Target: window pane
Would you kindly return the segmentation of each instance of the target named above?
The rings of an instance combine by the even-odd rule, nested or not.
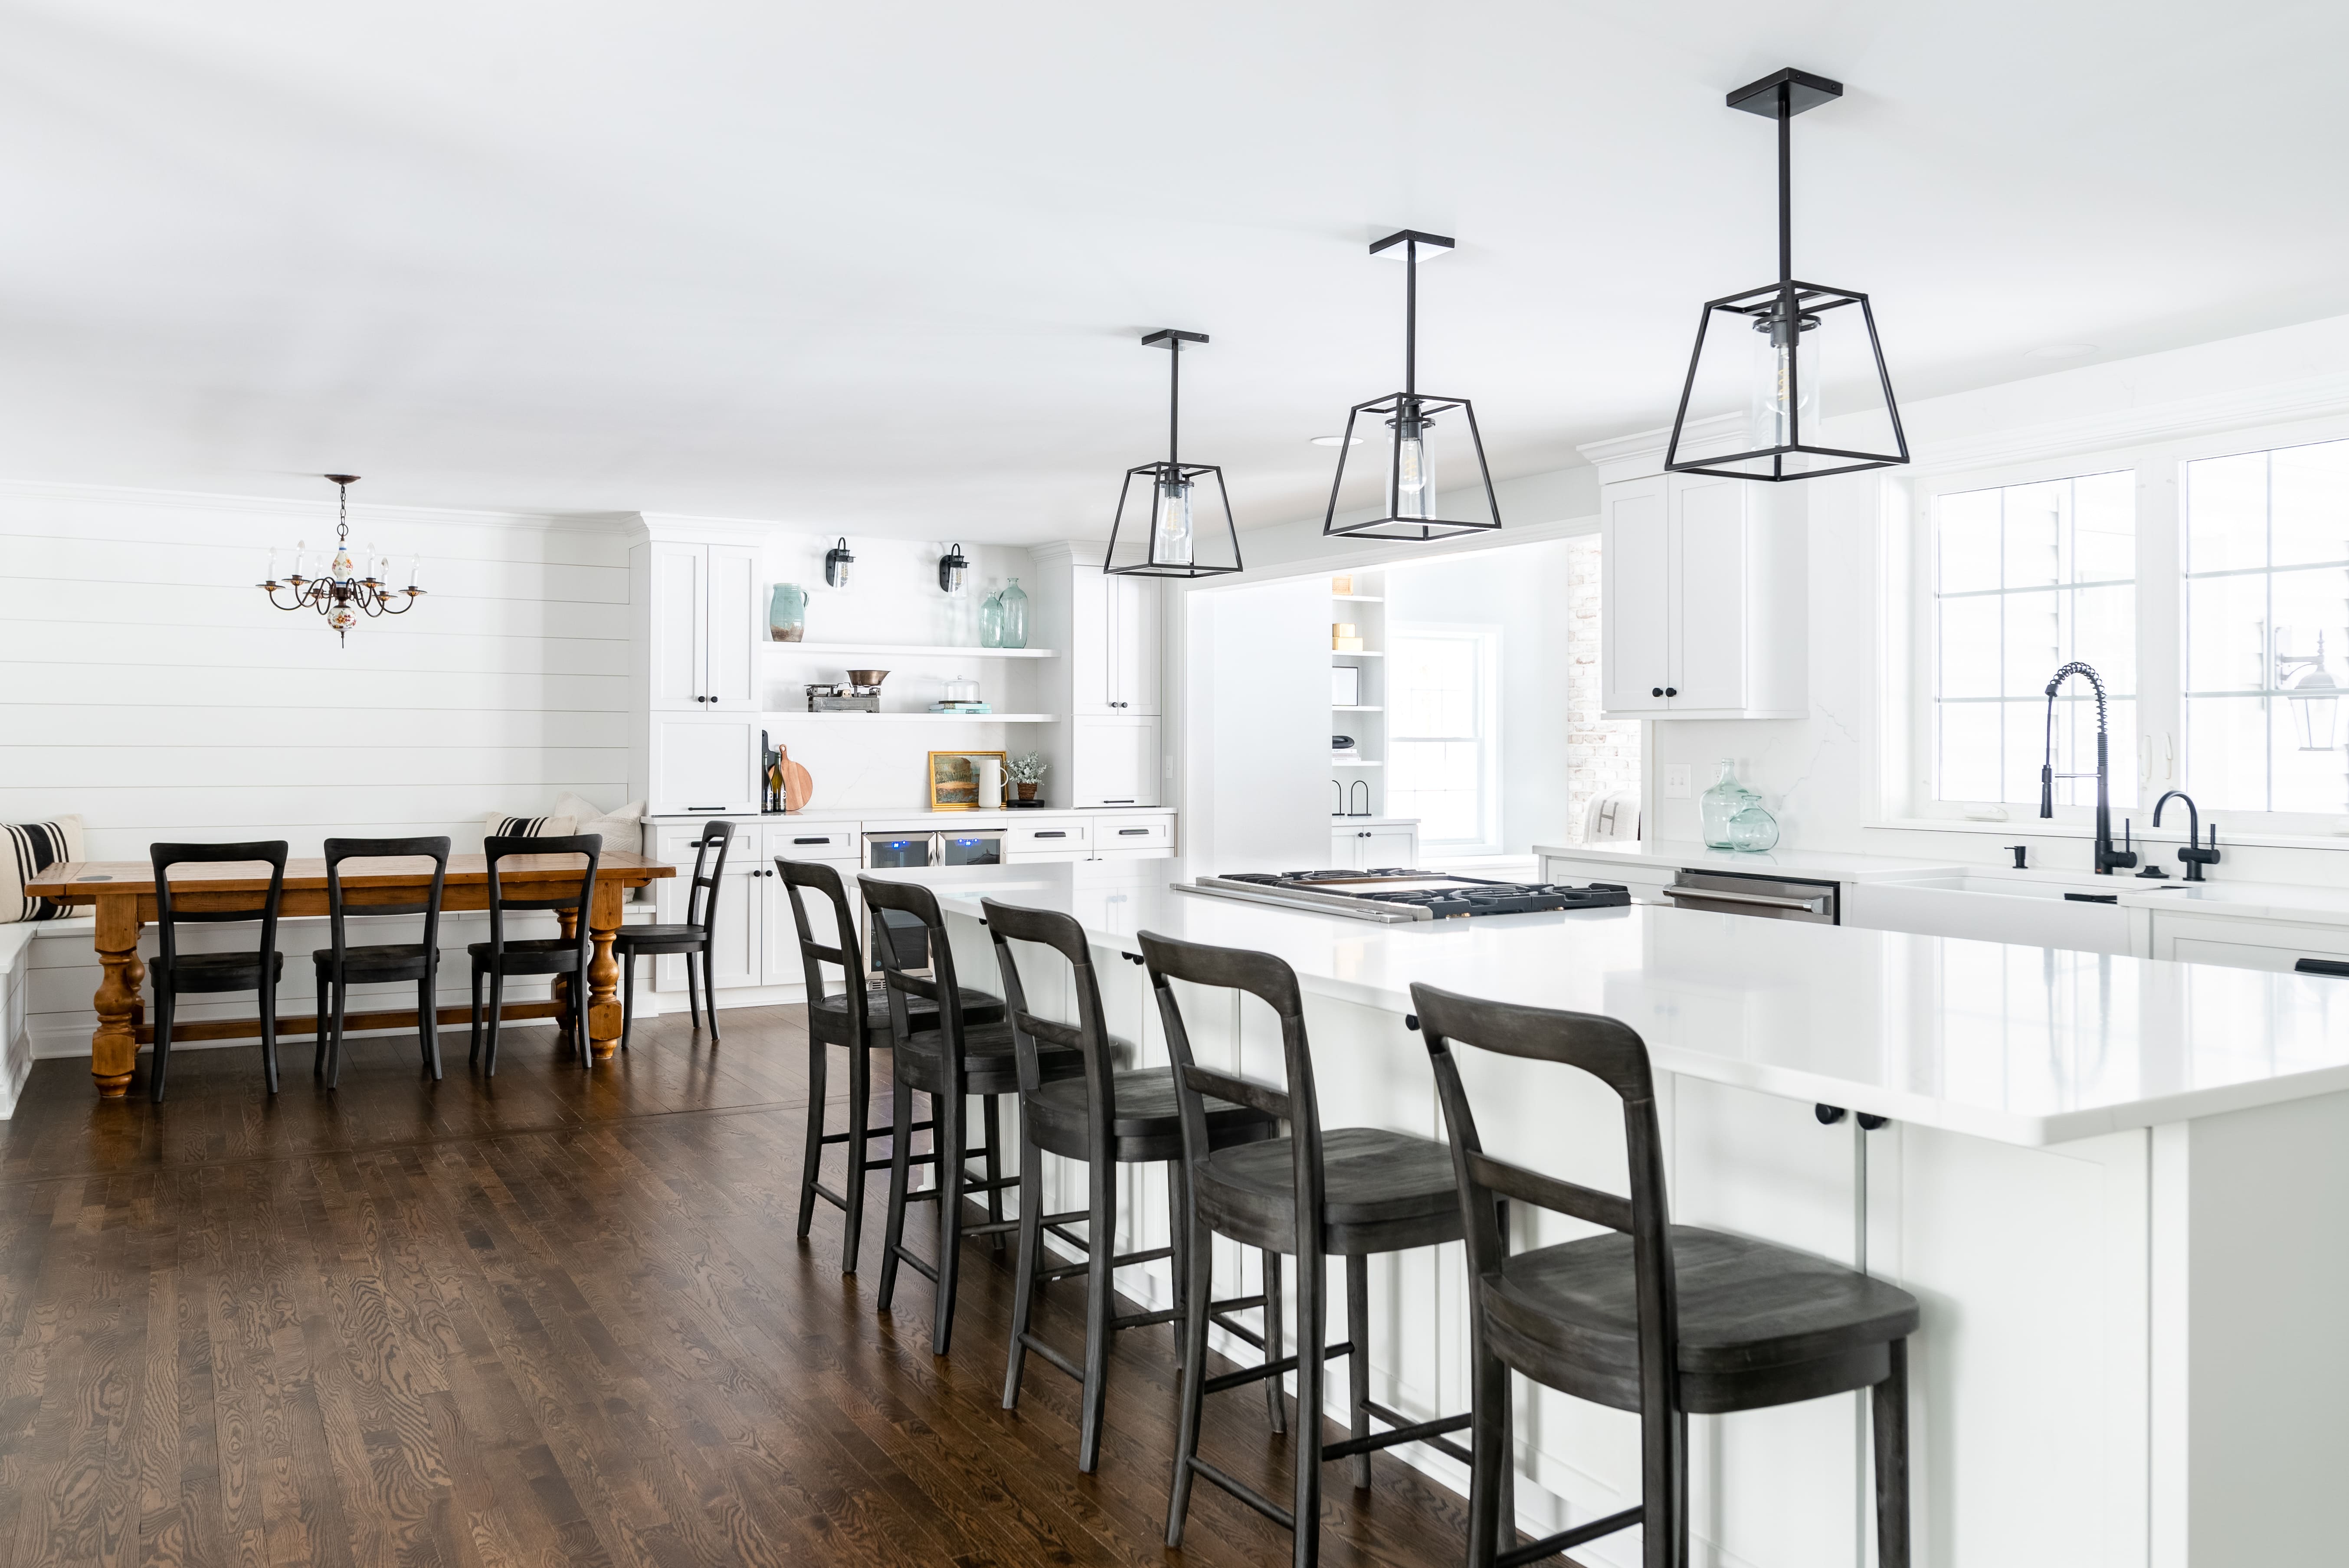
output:
[[[1935,504],[1940,559],[1938,591],[1947,594],[2000,587],[2000,490],[1991,490],[1940,497]]]
[[[2265,687],[2261,668],[2269,577],[2263,573],[2189,580],[2187,596],[2188,690],[2195,692],[2254,691]]]
[[[2188,525],[2187,569],[2194,573],[2266,565],[2266,455],[2255,453],[2186,463]]]
[[[2135,591],[2133,585],[2079,589],[2070,595],[2072,613],[2067,656],[2091,664],[2104,679],[2108,693],[2135,692]]]
[[[2129,580],[2135,577],[2135,473],[2124,471],[2082,478],[2074,481],[2074,582]]]
[[[2001,742],[2000,725],[2004,705],[1991,703],[1948,703],[1939,709],[1939,755],[1936,769],[1942,799],[1991,801],[2008,798],[2002,793],[2000,775]]]
[[[2271,554],[2275,564],[2349,560],[2349,442],[2333,442],[2277,450],[2270,455]]]
[[[2034,702],[2011,702],[2000,707],[2005,748],[1998,800],[2035,805],[2039,797],[2039,770],[2044,755],[2044,699]],[[2067,799],[2059,787],[2057,799],[2060,803]],[[2056,765],[2060,770],[2066,766],[2060,754]]]
[[[2013,487],[2003,491],[2004,543],[2002,585],[2011,588],[2047,587],[2064,579],[2061,570],[2063,523],[2069,480],[2058,483]]]
[[[2060,595],[2052,590],[2003,595],[2005,665],[2002,695],[2019,697],[2043,693],[2047,679],[2066,661],[2060,624]]]
[[[2271,810],[2288,812],[2340,813],[2349,810],[2349,789],[2344,774],[2344,753],[2338,743],[2341,699],[2332,696],[2295,700],[2289,696],[2271,699]]]
[[[2187,702],[2187,787],[2206,811],[2220,809],[2269,810],[2267,789],[2269,749],[2265,697],[2188,697]]]
[[[2000,671],[2000,595],[1985,595],[1943,601],[1939,608],[1941,630],[1940,655],[1940,695],[1951,697],[1999,696]]]

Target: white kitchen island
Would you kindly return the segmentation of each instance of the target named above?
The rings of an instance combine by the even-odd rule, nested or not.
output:
[[[2349,1459],[2349,1340],[2337,1331],[2349,1282],[2349,981],[1647,907],[1388,926],[1171,892],[1180,862],[1155,861],[1150,877],[1102,882],[1065,865],[889,873],[936,886],[948,909],[965,984],[994,985],[992,949],[976,920],[980,894],[1075,913],[1094,939],[1112,1028],[1140,1041],[1145,1064],[1166,1059],[1132,935],[1140,930],[1276,953],[1296,968],[1306,995],[1325,1120],[1443,1136],[1423,1044],[1404,1023],[1413,980],[1525,1004],[1609,1014],[1640,1031],[1660,1070],[1673,1216],[1857,1264],[1916,1293],[1924,1310],[1910,1364],[1919,1568],[2306,1563],[2341,1560],[2329,1490]],[[1863,1401],[1847,1397],[1692,1423],[1696,1563],[1760,1568],[1855,1568],[1871,1562]],[[1418,1417],[1466,1408],[1464,1277],[1457,1246],[1373,1261],[1372,1397]],[[1605,1089],[1566,1070],[1463,1053],[1487,1147],[1558,1175],[1624,1191],[1619,1106]],[[1554,1531],[1637,1501],[1635,1419],[1543,1391],[1519,1402],[1520,1513],[1527,1529]],[[1277,1081],[1280,1058],[1268,1012],[1197,999],[1185,1014],[1203,1057]],[[1163,1182],[1129,1171],[1124,1201],[1136,1243],[1164,1239]],[[1587,1563],[1635,1563],[1634,1534],[1578,1550]],[[1819,1120],[1820,1105],[1889,1119],[1878,1130]],[[1411,1447],[1396,1452],[1460,1487],[1460,1466]],[[1580,1227],[1547,1215],[1517,1245],[1567,1239]],[[1126,1272],[1123,1289],[1166,1301],[1164,1275]],[[1081,1191],[1072,1168],[1047,1173],[1056,1208]],[[1242,1261],[1220,1250],[1219,1281]]]

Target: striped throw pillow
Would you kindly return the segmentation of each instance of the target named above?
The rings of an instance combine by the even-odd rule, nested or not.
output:
[[[6,852],[0,856],[0,923],[16,923],[69,918],[82,912],[74,906],[25,895],[24,886],[54,865],[83,858],[83,820],[78,815],[67,815],[45,822],[0,824],[0,845]]]
[[[485,819],[485,836],[558,837],[570,835],[575,831],[577,819],[567,816],[515,817],[493,814]]]

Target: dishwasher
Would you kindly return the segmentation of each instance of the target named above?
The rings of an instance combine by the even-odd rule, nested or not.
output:
[[[1840,924],[1839,889],[1837,882],[1683,867],[1676,872],[1674,882],[1657,891],[1678,907],[1774,919]]]

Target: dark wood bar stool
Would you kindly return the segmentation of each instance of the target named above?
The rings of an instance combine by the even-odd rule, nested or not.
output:
[[[968,1237],[999,1237],[1018,1223],[1002,1220],[1001,1191],[1017,1181],[1000,1175],[999,1099],[1019,1091],[1014,1043],[1009,1023],[973,1024],[965,1013],[943,915],[930,889],[916,884],[862,877],[862,895],[884,928],[883,912],[894,912],[918,923],[926,934],[931,973],[926,978],[906,968],[908,944],[886,934],[874,945],[885,974],[895,1085],[887,1223],[877,1310],[890,1312],[898,1265],[905,1263],[935,1283],[933,1354],[946,1356],[950,1345],[961,1242]],[[911,1090],[930,1095],[936,1185],[923,1192],[909,1191],[913,1118]],[[935,1267],[906,1250],[902,1238],[908,1203],[935,1200],[938,1205],[939,1250]],[[973,1182],[968,1173],[967,1099],[983,1096],[985,1177]],[[1058,1047],[1040,1052],[1040,1068],[1046,1078],[1075,1077],[1083,1070],[1076,1051]],[[961,1210],[965,1196],[984,1193],[988,1220],[966,1225]],[[926,998],[937,1009],[934,1027],[916,1028],[911,1004]]]
[[[1182,1118],[1186,1208],[1191,1228],[1183,1387],[1166,1542],[1180,1547],[1193,1478],[1203,1477],[1293,1532],[1295,1568],[1317,1563],[1322,1464],[1350,1458],[1355,1487],[1368,1487],[1373,1450],[1416,1440],[1465,1461],[1470,1452],[1444,1437],[1470,1426],[1467,1414],[1416,1422],[1368,1398],[1368,1257],[1459,1240],[1464,1229],[1445,1145],[1413,1135],[1369,1128],[1323,1129],[1299,986],[1290,966],[1271,954],[1188,943],[1144,932],[1138,936],[1164,1026]],[[1261,1366],[1212,1377],[1205,1370],[1214,1234],[1297,1258],[1298,1354],[1284,1357],[1277,1321]],[[1204,1395],[1264,1379],[1278,1379],[1293,1369],[1299,1379],[1293,1503],[1286,1508],[1197,1455]],[[1271,1007],[1281,1026],[1287,1091],[1196,1065],[1170,981],[1250,994]],[[1206,1118],[1211,1095],[1288,1121],[1288,1136],[1231,1148],[1214,1148]],[[1333,1444],[1322,1439],[1324,1362],[1340,1355],[1348,1357],[1350,1435]],[[1326,1345],[1325,1259],[1344,1256],[1348,1339]],[[1391,1429],[1371,1434],[1373,1418]]]
[[[837,868],[823,862],[791,861],[777,855],[773,864],[790,896],[805,975],[809,1039],[809,1107],[796,1235],[807,1238],[818,1197],[844,1212],[843,1273],[854,1274],[857,1266],[867,1171],[889,1167],[890,1159],[871,1157],[870,1141],[893,1135],[893,1127],[870,1125],[871,1049],[891,1047],[886,982],[866,980],[850,899]],[[849,1078],[848,1130],[828,1134],[824,1130],[829,1048],[847,1049]],[[979,991],[963,990],[961,1016],[971,1026],[999,1022],[1005,1014],[1002,1001]],[[843,1190],[835,1191],[820,1181],[823,1149],[834,1144],[849,1145]],[[802,890],[823,897],[829,906],[836,941],[818,940]],[[907,998],[910,1026],[918,1033],[937,1029],[936,1004],[925,997]],[[843,991],[832,993],[823,967],[829,964],[843,970]],[[907,1134],[933,1130],[932,1119],[910,1122]],[[909,1155],[909,1164],[933,1163],[934,1154]]]
[[[1904,1568],[1909,1564],[1906,1342],[1920,1322],[1918,1302],[1907,1292],[1829,1261],[1759,1241],[1670,1222],[1651,1070],[1641,1037],[1610,1017],[1502,1005],[1415,984],[1411,990],[1431,1056],[1450,1134],[1471,1275],[1475,1418],[1468,1562],[1472,1568],[1514,1568],[1638,1524],[1647,1568],[1678,1568],[1688,1561],[1687,1416],[1761,1408],[1867,1388],[1872,1391],[1878,1564]],[[1627,1199],[1537,1173],[1484,1153],[1452,1048],[1458,1045],[1575,1068],[1605,1082],[1622,1099],[1631,1195]],[[1521,1547],[1501,1501],[1511,1460],[1510,1371],[1556,1389],[1640,1417],[1642,1503]],[[1615,1233],[1508,1255],[1495,1199],[1529,1202]]]
[[[1182,1127],[1171,1068],[1130,1069],[1133,1047],[1108,1033],[1091,947],[1081,923],[1062,913],[1026,909],[982,898],[1009,1006],[1019,1077],[1022,1119],[1019,1247],[1003,1408],[1016,1408],[1027,1353],[1031,1351],[1082,1385],[1078,1469],[1091,1474],[1098,1465],[1111,1335],[1119,1330],[1172,1322],[1181,1354],[1183,1307],[1112,1316],[1114,1268],[1164,1259],[1172,1261],[1177,1303],[1184,1301],[1187,1226],[1181,1178]],[[1170,1203],[1170,1246],[1115,1255],[1117,1166],[1165,1161]],[[1030,1330],[1032,1300],[1040,1284],[1082,1274],[1086,1280],[1084,1350],[1081,1366],[1044,1343]],[[1078,1019],[1075,1026],[1034,1016],[1009,943],[1018,939],[1049,947],[1069,962]],[[1216,1150],[1273,1138],[1279,1129],[1272,1115],[1251,1107],[1209,1099],[1205,1112],[1208,1142]],[[1057,1214],[1043,1213],[1040,1156],[1046,1152],[1087,1163],[1087,1207]],[[1218,1315],[1264,1306],[1268,1324],[1278,1315],[1278,1257],[1268,1253],[1264,1261],[1269,1294],[1215,1303]],[[1038,1042],[1079,1053],[1082,1077],[1045,1078]],[[1084,1263],[1039,1269],[1046,1229],[1083,1253]],[[1217,1325],[1261,1347],[1265,1338],[1218,1316]],[[1081,1243],[1062,1227],[1080,1220],[1088,1226]]]
[[[589,917],[603,839],[597,834],[546,837],[490,836],[484,842],[492,940],[468,944],[471,965],[471,1036],[468,1059],[481,1062],[485,1076],[495,1076],[504,978],[511,976],[551,976],[565,979],[561,1027],[584,1063],[590,1060],[584,1025],[588,968],[594,948]],[[572,857],[585,857],[576,891],[519,899],[507,897],[501,878],[501,861],[512,858]],[[570,912],[572,934],[550,938],[510,938],[505,932],[509,912]],[[484,1053],[482,991],[485,975],[490,985]],[[547,880],[542,872],[533,881]]]
[[[451,840],[444,836],[377,839],[328,838],[324,843],[331,945],[313,951],[319,1001],[314,1076],[324,1075],[328,1088],[338,1087],[349,985],[413,981],[417,986],[419,1032],[423,1064],[436,1082],[443,1077],[437,1029],[438,927]],[[386,903],[347,896],[340,874],[340,864],[351,859],[430,858],[435,866],[424,902]],[[424,920],[419,943],[352,945],[347,943],[347,919],[420,914]]]
[[[633,995],[638,957],[683,954],[686,961],[687,991],[695,1030],[701,1028],[701,1011],[705,996],[711,1040],[719,1040],[711,961],[719,884],[737,825],[730,820],[715,820],[703,822],[696,845],[695,865],[688,887],[685,922],[623,926],[615,934],[613,947],[623,975],[623,1022],[619,1048],[626,1050],[634,1016]],[[700,959],[698,986],[695,962],[697,954]],[[709,863],[712,849],[717,851],[714,865]]]
[[[159,955],[149,970],[156,1004],[150,1099],[160,1104],[164,1099],[176,1000],[181,995],[256,991],[266,1090],[274,1096],[280,1088],[274,1006],[285,960],[274,944],[288,846],[284,841],[218,844],[156,843],[150,846],[156,891]],[[224,892],[201,887],[207,908],[180,908],[168,873],[173,865],[263,862],[270,867],[267,885]],[[255,921],[260,923],[258,947],[253,952],[184,954],[178,949],[180,925]],[[182,885],[182,897],[199,892],[199,887]],[[216,907],[216,900],[235,900],[229,907]]]

